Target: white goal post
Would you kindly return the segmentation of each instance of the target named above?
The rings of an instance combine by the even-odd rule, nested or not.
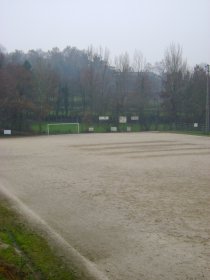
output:
[[[74,125],[77,127],[77,133],[80,133],[80,127],[79,123],[53,123],[51,124],[47,124],[47,134],[50,135],[50,127],[54,126],[69,125],[67,126]]]

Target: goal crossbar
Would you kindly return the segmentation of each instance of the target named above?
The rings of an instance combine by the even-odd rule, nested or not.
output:
[[[50,126],[54,126],[67,125],[77,125],[77,133],[81,132],[80,131],[80,128],[79,123],[53,123],[51,124],[47,124],[47,135],[50,135]]]

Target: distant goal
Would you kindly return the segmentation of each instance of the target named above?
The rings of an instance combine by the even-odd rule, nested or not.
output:
[[[78,123],[50,123],[52,124],[47,124],[47,135],[54,134],[61,134],[76,133],[80,133],[80,124]]]

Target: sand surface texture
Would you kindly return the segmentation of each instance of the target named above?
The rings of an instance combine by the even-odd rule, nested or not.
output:
[[[97,268],[111,280],[197,280],[210,279],[210,138],[206,137],[161,133],[132,133],[122,134],[90,134],[0,139],[0,181],[5,187],[45,221],[83,256],[95,264]]]

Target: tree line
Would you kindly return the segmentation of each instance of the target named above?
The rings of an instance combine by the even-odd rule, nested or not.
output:
[[[101,48],[97,50],[90,46],[87,50],[80,50],[74,47],[67,47],[61,52],[57,47],[47,52],[40,50],[31,50],[26,53],[17,50],[10,53],[0,50],[0,129],[7,128],[20,131],[29,130],[32,123],[36,122],[40,124],[45,121],[60,121],[66,120],[70,121],[91,122],[96,121],[99,115],[107,115],[117,119],[119,115],[138,115],[141,122],[145,124],[161,122],[192,122],[205,123],[206,74],[204,68],[198,65],[190,70],[183,57],[180,45],[171,44],[167,49],[162,60],[154,65],[147,63],[141,52],[136,51],[132,60],[126,52],[116,57],[113,63],[110,62],[109,50]]]

